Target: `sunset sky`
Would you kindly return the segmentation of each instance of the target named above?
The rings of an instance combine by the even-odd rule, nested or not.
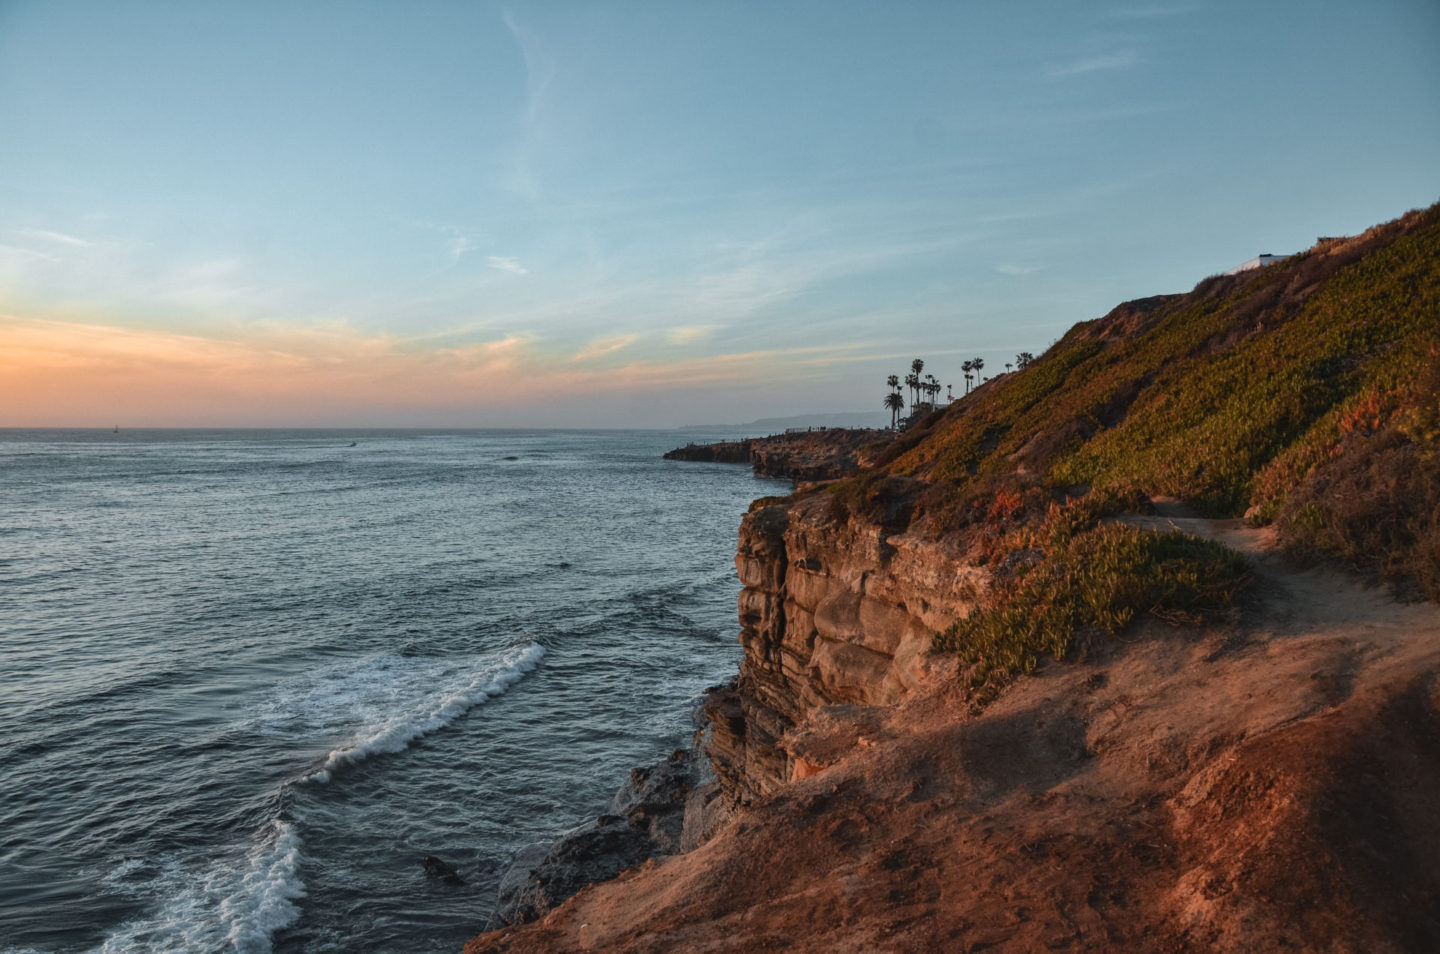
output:
[[[1040,352],[1067,328],[1130,298],[1180,290],[1262,252],[1297,252],[1322,235],[1349,234],[1440,199],[1440,4],[1427,0],[1140,3],[554,2],[111,2],[0,0],[0,426],[668,426],[810,412],[881,408],[884,376],[919,356],[948,384],[972,354],[996,371],[1019,350]]]

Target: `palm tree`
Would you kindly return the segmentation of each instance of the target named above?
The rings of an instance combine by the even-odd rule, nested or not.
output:
[[[898,391],[900,383],[899,376],[892,374],[887,377],[887,384],[891,389],[893,391]]]
[[[924,367],[924,360],[917,358],[912,360],[911,367],[911,374],[907,379],[907,383],[911,384],[914,390],[914,395],[912,399],[912,406],[919,402],[920,386],[920,374]]]
[[[984,359],[977,357],[972,360],[972,368],[976,374],[977,384],[980,383],[980,377],[979,373],[984,366]]]
[[[968,359],[962,363],[963,375],[965,379],[966,383],[965,393],[968,394],[970,390],[970,383],[972,379],[973,361]]]
[[[1034,355],[1029,352],[1020,352],[1016,357],[1016,364],[1019,369],[1023,371],[1031,365],[1036,360]]]
[[[947,402],[953,402],[953,385],[947,384],[946,386],[947,398]]]
[[[905,377],[904,382],[911,395],[911,403],[912,405],[918,402],[918,390],[919,378],[914,372]]]
[[[905,402],[903,396],[896,390],[886,395],[883,402],[883,406],[892,411],[892,421],[891,428],[894,429],[897,423],[899,411],[905,407]]]
[[[926,390],[930,397],[930,402],[933,406],[940,387],[938,380],[932,373],[925,376],[926,382]]]

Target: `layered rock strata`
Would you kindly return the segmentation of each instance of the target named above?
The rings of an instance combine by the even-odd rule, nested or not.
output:
[[[746,804],[819,767],[797,748],[795,729],[811,714],[832,706],[888,706],[904,700],[927,682],[934,661],[928,656],[932,636],[968,611],[987,590],[989,575],[952,544],[909,531],[897,532],[852,516],[838,515],[830,497],[819,493],[809,498],[755,509],[742,521],[736,564],[744,588],[739,599],[744,657],[736,682],[710,693],[705,708],[714,734],[706,750],[726,796],[734,804]]]
[[[988,576],[952,544],[835,513],[830,496],[822,494],[755,509],[743,519],[735,563],[743,586],[739,601],[740,639],[745,651],[738,679],[708,692],[693,745],[654,766],[635,770],[604,815],[550,842],[523,848],[502,879],[488,929],[535,920],[590,883],[607,879],[650,858],[686,852],[704,843],[741,806],[752,804],[793,779],[804,777],[844,757],[876,718],[876,708],[901,702],[927,683],[933,666],[954,662],[927,656],[933,634],[964,613],[987,589]]]

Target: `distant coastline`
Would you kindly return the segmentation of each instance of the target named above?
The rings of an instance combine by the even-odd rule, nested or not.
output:
[[[834,412],[763,418],[744,423],[714,424],[690,424],[677,429],[685,431],[739,429],[762,429],[769,433],[792,428],[806,428],[815,427],[864,429],[886,427],[890,422],[890,413],[882,411],[854,411],[850,412]]]

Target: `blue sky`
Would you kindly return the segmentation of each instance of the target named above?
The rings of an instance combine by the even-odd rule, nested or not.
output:
[[[1130,298],[1180,290],[1258,253],[1299,251],[1320,235],[1348,234],[1440,199],[1440,5],[1428,0],[1357,3],[877,3],[107,2],[0,0],[0,425],[172,424],[661,426],[880,406],[884,377],[919,355],[948,383],[972,354],[996,370],[1018,350],[1040,351],[1069,327]]]

